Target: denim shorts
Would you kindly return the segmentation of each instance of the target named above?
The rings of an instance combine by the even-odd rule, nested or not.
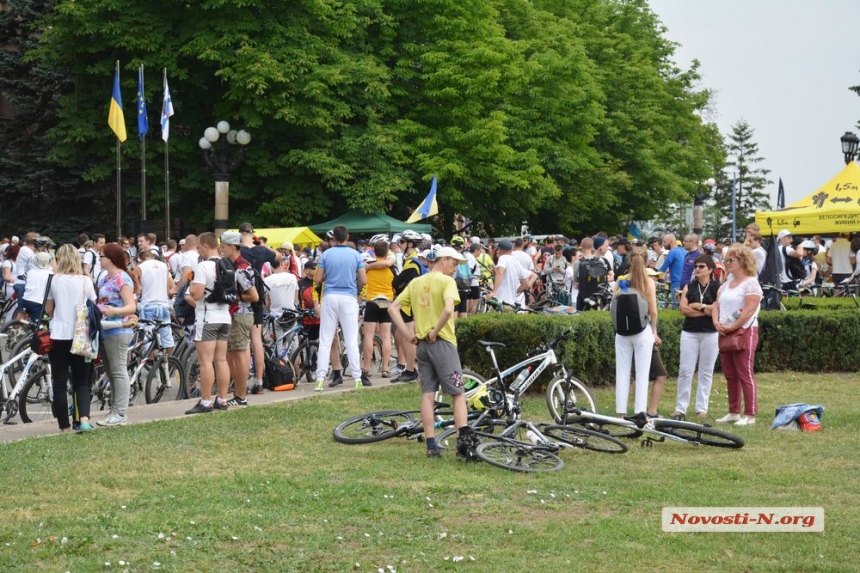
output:
[[[153,303],[147,303],[142,306],[139,316],[143,319],[153,320],[161,322],[171,322],[170,312],[170,308],[167,304]],[[162,348],[167,349],[175,346],[172,330],[169,326],[165,326],[158,329],[159,342]]]

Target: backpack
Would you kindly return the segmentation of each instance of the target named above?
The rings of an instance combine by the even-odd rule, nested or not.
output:
[[[472,277],[472,272],[467,261],[457,265],[454,277],[459,291],[466,291],[470,290]]]
[[[209,259],[214,261],[216,271],[214,285],[212,291],[206,296],[205,301],[209,303],[217,303],[232,304],[238,300],[238,293],[236,283],[235,267],[231,261],[224,257],[216,259]]]
[[[650,325],[648,310],[648,304],[646,298],[635,288],[629,286],[625,289],[620,289],[611,300],[610,310],[616,334],[624,336],[632,336],[642,332]]]
[[[173,310],[181,325],[188,326],[194,322],[195,316],[195,308],[190,305],[185,299],[190,283],[191,282],[186,282],[178,291],[174,297]]]
[[[787,256],[786,251],[786,246],[782,245],[781,249],[783,257],[785,272],[788,277],[791,281],[799,281],[805,279],[806,273],[802,260],[800,258]]]
[[[598,291],[600,285],[607,282],[608,274],[608,270],[607,265],[602,257],[596,257],[589,259],[581,259],[579,262],[579,291],[582,297],[587,297],[592,295]]]
[[[293,388],[287,387],[281,389],[286,390],[293,390],[295,382],[293,369],[287,359],[276,355],[272,356],[267,355],[265,359],[265,369],[264,388],[273,391],[284,385],[289,385]]]

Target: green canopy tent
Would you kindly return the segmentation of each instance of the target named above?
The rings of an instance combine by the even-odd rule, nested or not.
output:
[[[310,226],[310,230],[322,236],[336,225],[346,225],[351,235],[361,235],[377,233],[393,233],[411,230],[421,233],[429,233],[433,230],[431,224],[407,223],[383,214],[367,214],[356,210],[352,210],[333,220]]]

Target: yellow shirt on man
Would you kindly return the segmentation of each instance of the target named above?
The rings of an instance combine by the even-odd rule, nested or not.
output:
[[[431,272],[412,280],[397,298],[406,312],[407,308],[414,319],[416,336],[420,340],[425,339],[430,332],[434,329],[445,308],[445,299],[452,298],[455,306],[460,303],[460,299],[455,280],[451,277],[439,272]],[[438,333],[438,337],[457,346],[453,316]]]

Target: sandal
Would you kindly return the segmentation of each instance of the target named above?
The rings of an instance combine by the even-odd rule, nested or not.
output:
[[[381,373],[381,377],[384,378],[389,378],[390,376],[390,372],[387,370],[383,370]]]
[[[685,419],[685,414],[684,414],[677,412],[673,412],[672,416],[671,414],[671,419],[679,421],[684,421]]]

